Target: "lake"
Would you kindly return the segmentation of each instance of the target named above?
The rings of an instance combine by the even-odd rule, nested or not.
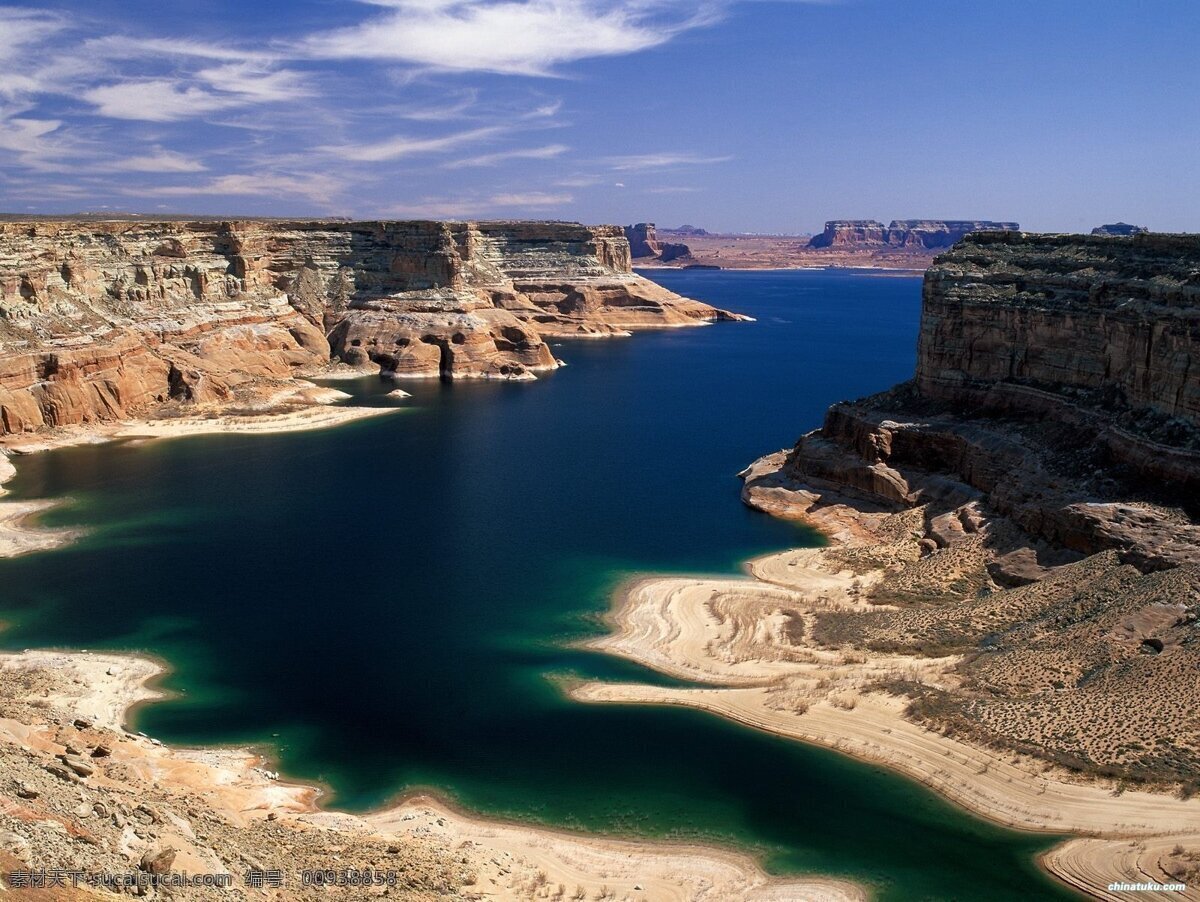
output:
[[[846,272],[655,271],[652,277],[678,292],[758,318],[756,322],[645,332],[628,339],[561,341],[553,349],[569,365],[530,384],[412,382],[400,412],[327,431],[259,436],[217,436],[72,448],[21,459],[13,496],[67,498],[45,521],[86,528],[85,537],[62,550],[0,562],[0,619],[11,622],[2,644],[144,650],[169,660],[175,699],[140,710],[137,727],[172,744],[269,743],[288,777],[325,783],[331,807],[363,811],[411,787],[432,788],[477,812],[578,829],[728,843],[751,849],[775,872],[809,871],[867,881],[882,899],[1014,899],[1071,897],[1039,872],[1033,857],[1054,838],[1012,832],[973,818],[911,781],[831,752],[772,737],[693,710],[576,704],[563,697],[555,678],[661,679],[631,664],[570,647],[573,640],[596,633],[616,587],[633,573],[696,571],[734,574],[749,556],[816,541],[809,531],[750,510],[739,502],[738,470],[818,425],[828,404],[888,388],[913,372],[921,280]],[[383,396],[395,386],[373,379],[336,383],[363,404],[395,404]]]

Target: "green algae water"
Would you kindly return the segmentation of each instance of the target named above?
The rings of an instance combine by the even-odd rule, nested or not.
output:
[[[969,816],[913,782],[842,756],[740,727],[703,712],[649,707],[582,705],[563,698],[554,678],[659,679],[634,665],[571,648],[570,641],[596,632],[615,585],[632,573],[673,571],[736,572],[746,557],[814,540],[812,534],[742,507],[736,473],[757,456],[788,445],[819,422],[827,404],[887,388],[913,371],[920,279],[843,273],[679,271],[653,274],[673,290],[757,317],[758,322],[643,333],[627,340],[563,342],[554,349],[569,365],[531,384],[404,384],[414,395],[397,414],[320,432],[267,436],[216,436],[66,449],[20,460],[14,496],[67,498],[46,520],[87,529],[85,537],[62,550],[0,562],[0,619],[11,623],[0,639],[6,647],[61,646],[149,651],[170,661],[175,699],[140,710],[137,727],[173,743],[270,743],[288,777],[325,782],[334,808],[366,810],[411,787],[433,788],[476,812],[583,830],[723,843],[751,849],[772,872],[812,872],[864,880],[881,899],[995,900],[1068,897],[1035,867],[1035,855],[1055,839],[1007,831]],[[369,379],[339,384],[363,403],[385,405],[390,385]]]

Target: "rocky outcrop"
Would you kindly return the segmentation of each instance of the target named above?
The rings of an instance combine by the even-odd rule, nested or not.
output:
[[[947,220],[897,220],[888,225],[887,242],[890,246],[900,248],[911,248],[923,250],[949,248],[969,234],[984,231],[1019,231],[1020,225],[1015,222],[973,221]]]
[[[681,237],[709,237],[712,233],[705,229],[688,224],[684,224],[674,228],[663,228],[659,230],[662,234]]]
[[[924,251],[949,247],[970,233],[978,231],[1017,231],[1020,225],[1011,222],[940,220],[894,220],[886,227],[876,220],[834,220],[826,222],[824,231],[810,239],[809,246],[813,248],[891,248]]]
[[[831,407],[822,428],[801,438],[781,469],[785,479],[898,508],[929,504],[945,510],[976,502],[1053,547],[1088,554],[1112,548],[1143,570],[1171,567],[1197,559],[1200,548],[1200,360],[1200,236],[1139,235],[1130,238],[977,232],[937,259],[925,279],[917,368],[914,380],[881,395]]]
[[[1128,239],[1072,235],[978,234],[936,260],[925,280],[916,382],[923,396],[1002,412],[1051,414],[1064,404],[1118,415],[1130,429],[1162,419],[1160,434],[1171,443],[1174,428],[1184,433],[1200,421],[1200,236],[1141,235]]]
[[[699,323],[734,315],[680,297],[632,273],[629,245],[618,227],[557,223],[494,222],[490,223],[301,221],[41,222],[0,222],[0,434],[128,417],[158,404],[232,402],[252,390],[335,360],[396,376],[523,379],[558,365],[543,336],[622,334],[631,329]]]
[[[816,610],[804,625],[822,655],[905,656],[909,662],[951,661],[939,679],[899,677],[878,684],[905,703],[905,719],[977,747],[1038,761],[1038,775],[1023,781],[1040,795],[1055,768],[1118,782],[1113,797],[1135,782],[1162,792],[1192,795],[1200,788],[1200,729],[1192,714],[1200,666],[1200,359],[1200,237],[1142,234],[1125,237],[976,232],[934,261],[925,278],[916,378],[882,394],[829,408],[821,428],[802,437],[793,449],[761,458],[744,473],[745,502],[770,513],[806,520],[829,534],[832,546],[817,553],[876,581],[856,603]],[[1069,880],[1100,897],[1112,874],[1143,866],[1122,864]],[[1129,821],[1113,821],[1105,861],[1115,861]],[[1190,821],[1168,841],[1181,856],[1195,829]]]
[[[624,233],[629,243],[632,257],[636,259],[653,259],[664,263],[691,257],[691,251],[687,244],[660,241],[654,223],[638,223],[625,227]]]
[[[1106,224],[1093,228],[1091,235],[1120,236],[1129,236],[1146,233],[1150,230],[1146,227],[1134,225],[1123,222]]]
[[[887,231],[883,223],[873,220],[835,220],[827,221],[823,232],[812,237],[808,245],[813,248],[838,248],[854,246],[868,246],[879,247],[887,244]]]

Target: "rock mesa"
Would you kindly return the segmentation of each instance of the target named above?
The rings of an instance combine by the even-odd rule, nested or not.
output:
[[[0,435],[63,425],[125,418],[162,404],[225,402],[335,360],[399,377],[526,379],[558,364],[544,340],[549,336],[606,336],[643,328],[696,324],[736,316],[674,294],[631,272],[630,247],[619,227],[550,222],[144,221],[42,221],[0,223]]]
[[[919,252],[950,247],[969,233],[981,231],[1018,231],[1019,224],[1011,222],[940,220],[894,220],[887,227],[875,220],[827,220],[823,232],[812,237],[808,245],[812,248],[891,248],[912,250]]]

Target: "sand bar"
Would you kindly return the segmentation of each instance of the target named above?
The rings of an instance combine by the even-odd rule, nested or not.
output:
[[[755,728],[827,747],[898,770],[980,816],[1014,828],[1085,836],[1058,846],[1044,858],[1044,866],[1066,883],[1100,898],[1131,898],[1107,893],[1107,885],[1140,874],[1168,880],[1160,861],[1169,849],[1200,835],[1200,800],[1142,791],[1115,791],[1114,786],[1012,754],[985,749],[935,732],[905,718],[906,700],[878,690],[879,683],[897,675],[929,686],[954,687],[956,657],[919,657],[823,646],[811,640],[809,627],[816,612],[861,608],[865,592],[884,571],[847,571],[823,549],[798,549],[749,561],[750,578],[665,577],[636,580],[622,589],[608,618],[613,632],[587,644],[695,684],[684,688],[594,681],[567,685],[570,696],[578,701],[682,705],[705,710]],[[845,544],[867,542],[871,531],[844,511],[824,511],[819,522]],[[1200,898],[1199,886],[1175,897]]]
[[[106,739],[111,750],[100,772],[86,780],[89,787],[133,794],[139,780],[172,794],[196,817],[200,805],[236,827],[252,830],[266,822],[278,829],[335,831],[354,841],[387,841],[427,845],[450,850],[471,866],[472,881],[462,888],[462,897],[486,899],[529,899],[545,886],[564,886],[567,899],[582,890],[586,897],[619,900],[764,900],[810,900],[814,902],[852,902],[868,898],[862,888],[840,880],[769,878],[750,857],[731,851],[663,842],[637,842],[583,835],[471,817],[432,797],[416,796],[368,816],[322,811],[319,788],[280,781],[261,752],[250,749],[176,749],[121,729],[130,707],[160,697],[148,684],[163,672],[160,663],[133,655],[53,651],[30,651],[0,655],[2,674],[46,674],[53,678],[53,689],[40,691],[34,703],[86,720],[86,735],[95,738],[97,731],[121,731],[119,742]],[[32,724],[0,717],[0,742],[43,754],[60,752],[63,731],[52,723]],[[169,822],[160,839],[177,850],[177,862],[189,863],[195,872],[227,867],[187,823],[174,830]],[[287,862],[264,862],[269,867]]]

